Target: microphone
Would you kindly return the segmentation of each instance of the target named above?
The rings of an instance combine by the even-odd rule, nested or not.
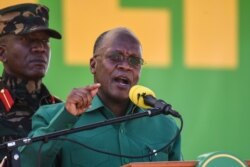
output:
[[[148,88],[145,87],[140,85],[136,85],[132,87],[129,92],[129,97],[132,102],[136,105],[142,108],[146,109],[153,108],[157,108],[161,110],[166,114],[170,114],[175,117],[181,117],[181,116],[177,111],[173,110],[171,105],[167,103],[160,99],[156,99],[155,94],[153,91]]]

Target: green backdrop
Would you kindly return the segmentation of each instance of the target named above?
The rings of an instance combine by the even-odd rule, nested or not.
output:
[[[247,128],[250,128],[250,111],[249,107],[250,103],[250,31],[250,0],[239,0],[238,3],[238,44],[239,64],[236,70],[210,69],[187,69],[184,65],[183,53],[184,49],[183,45],[184,35],[182,27],[183,25],[183,0],[120,0],[121,7],[132,7],[145,8],[149,7],[160,8],[167,8],[171,9],[173,18],[171,26],[172,42],[172,48],[173,61],[171,66],[167,68],[143,68],[140,84],[147,85],[156,92],[158,97],[172,104],[176,110],[180,112],[184,120],[184,128],[182,132],[182,147],[185,160],[194,160],[201,154],[214,151],[225,150],[232,152],[243,159],[250,159],[250,133]],[[51,40],[52,50],[52,57],[49,71],[44,81],[53,93],[62,98],[65,99],[68,93],[72,88],[86,85],[92,83],[92,76],[90,75],[88,66],[69,66],[64,63],[62,47],[63,47],[63,41],[59,41]],[[56,27],[59,31],[63,32],[63,21],[67,21],[62,17],[62,5],[60,0],[40,0],[40,2],[49,6],[51,10],[50,20],[54,21],[50,23],[52,27]]]

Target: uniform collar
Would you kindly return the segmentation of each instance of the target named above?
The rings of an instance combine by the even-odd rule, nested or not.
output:
[[[8,88],[12,90],[19,90],[27,92],[29,94],[33,94],[40,93],[42,84],[42,79],[38,80],[39,81],[26,80],[16,77],[7,73],[5,72],[7,71],[3,71],[2,77],[1,80],[7,88]]]
[[[4,70],[2,76],[0,80],[2,82],[2,86],[1,87],[7,88],[11,93],[14,99],[21,99],[19,100],[26,99],[34,100],[38,99],[38,100],[43,98],[51,96],[48,90],[44,84],[43,85],[42,80],[36,81],[32,81],[24,80],[8,74]]]

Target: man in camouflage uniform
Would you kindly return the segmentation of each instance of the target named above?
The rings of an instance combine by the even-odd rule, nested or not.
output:
[[[42,79],[45,75],[47,71],[50,58],[50,54],[49,37],[61,39],[61,35],[56,31],[48,28],[48,17],[49,9],[45,6],[38,4],[25,3],[8,7],[0,10],[0,60],[3,65],[3,73],[0,79],[0,144],[19,138],[26,137],[31,129],[31,117],[39,107],[40,105],[51,104],[59,102],[61,101],[50,94],[48,90],[42,82]],[[0,150],[0,161],[7,154],[7,150]]]

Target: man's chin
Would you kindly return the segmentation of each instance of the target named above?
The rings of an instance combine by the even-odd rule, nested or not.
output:
[[[43,79],[45,77],[45,73],[41,72],[43,73],[35,73],[33,74],[28,76],[27,79],[28,80],[32,80],[37,81]]]
[[[129,96],[128,98],[128,93],[127,92],[123,92],[119,91],[120,92],[114,92],[113,97],[115,99],[117,100],[115,101],[124,101],[128,100]]]

